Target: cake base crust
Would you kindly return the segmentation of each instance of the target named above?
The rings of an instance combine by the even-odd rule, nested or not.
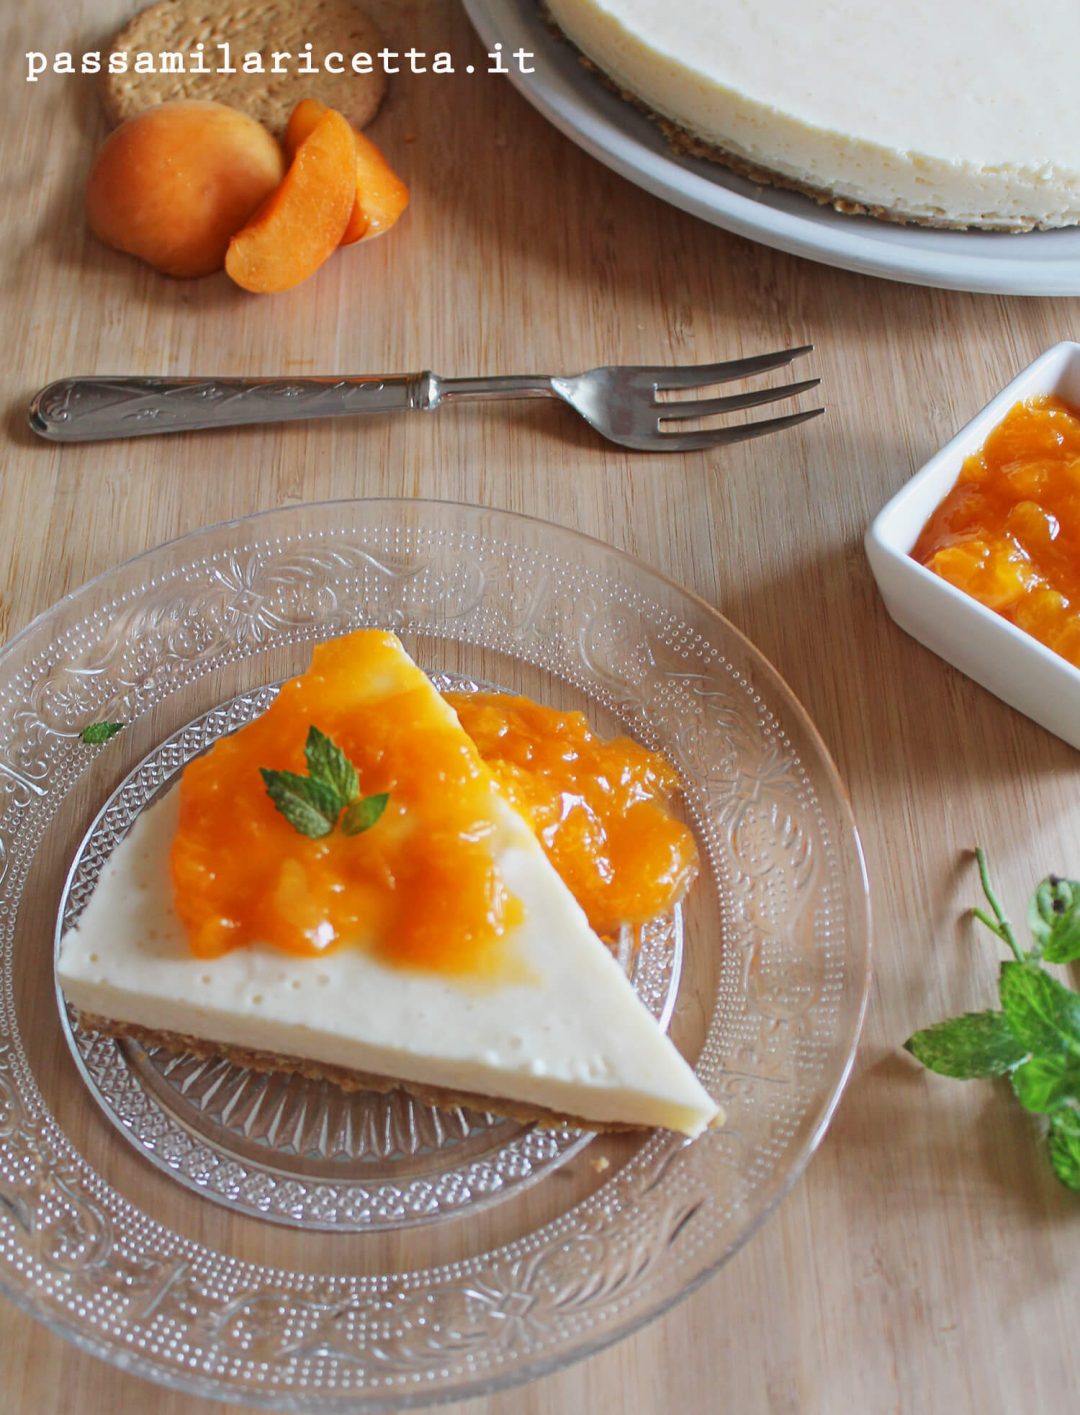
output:
[[[327,1081],[348,1093],[364,1091],[386,1094],[398,1089],[423,1102],[441,1108],[465,1107],[548,1129],[578,1128],[600,1133],[618,1133],[641,1131],[646,1127],[602,1122],[560,1114],[528,1103],[436,1086],[428,1086],[297,1057],[216,1043],[179,1033],[147,1028],[134,1023],[116,1021],[80,1012],[79,1020],[81,1027],[122,1040],[132,1040],[145,1047],[159,1047],[175,1054],[191,1054],[204,1059],[222,1058],[238,1066],[260,1071],[299,1074],[311,1080]]]
[[[1021,234],[1042,228],[1035,222],[974,226],[940,217],[916,216],[885,207],[862,204],[754,164],[693,134],[655,112],[627,91],[619,89],[620,96],[635,105],[659,127],[672,150],[678,155],[695,157],[713,162],[758,185],[794,191],[843,214],[864,216],[902,226],[917,226],[934,230],[973,231],[1009,234]],[[597,72],[594,65],[582,56],[583,62]]]

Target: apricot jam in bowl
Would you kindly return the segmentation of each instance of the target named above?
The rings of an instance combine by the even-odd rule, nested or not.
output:
[[[870,563],[890,616],[909,634],[1001,699],[1074,746],[1080,747],[1080,343],[1061,343],[1032,363],[896,494],[875,519],[865,539]]]

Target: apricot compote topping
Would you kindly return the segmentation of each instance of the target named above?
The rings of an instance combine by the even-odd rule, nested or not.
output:
[[[180,787],[180,819],[171,859],[176,907],[196,955],[208,958],[259,941],[293,953],[317,955],[346,941],[369,945],[394,964],[459,973],[491,974],[501,966],[500,942],[522,916],[519,903],[509,894],[493,854],[493,799],[498,788],[475,750],[388,633],[364,631],[316,647],[309,672],[285,684],[269,711],[187,766]],[[259,768],[305,772],[304,743],[312,723],[332,738],[357,768],[361,794],[390,793],[384,814],[370,830],[352,838],[338,829],[317,840],[298,833],[267,797]]]
[[[448,694],[447,699],[510,800],[531,822],[551,862],[584,909],[595,932],[612,938],[623,923],[641,924],[663,912],[684,895],[698,872],[697,852],[691,832],[670,814],[666,802],[679,783],[673,767],[661,756],[624,737],[607,742],[590,731],[583,714],[543,707],[528,699],[495,694]]]
[[[506,962],[499,944],[523,918],[522,907],[507,889],[496,860],[495,799],[500,791],[532,822],[546,853],[600,934],[614,936],[622,923],[642,923],[662,912],[685,892],[697,872],[697,857],[691,832],[670,815],[666,803],[678,780],[665,759],[626,739],[604,742],[591,733],[581,713],[561,713],[521,698],[490,694],[446,695],[468,736],[463,735],[390,634],[363,631],[316,647],[310,671],[287,683],[266,713],[187,766],[180,787],[180,820],[171,855],[175,905],[196,955],[211,958],[258,941],[312,957],[347,942],[372,947],[394,965],[491,976]],[[315,840],[297,831],[268,798],[259,768],[305,773],[304,745],[312,723],[334,740],[357,769],[361,796],[389,793],[386,809],[375,825],[358,837],[337,829]]]
[[[1080,667],[1080,416],[1057,398],[1040,398],[1016,405],[989,436],[984,447],[965,461],[958,482],[929,519],[912,552],[914,558],[1059,653],[1070,662]]]

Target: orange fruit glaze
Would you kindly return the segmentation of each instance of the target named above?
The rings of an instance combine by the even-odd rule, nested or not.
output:
[[[1057,398],[1040,398],[1017,404],[989,436],[983,448],[965,461],[958,481],[927,522],[913,550],[914,558],[1080,667],[1080,416]]]
[[[420,671],[403,659],[393,635],[364,631],[316,647],[309,672],[285,684],[268,712],[187,765],[180,786],[180,820],[171,855],[175,905],[196,956],[210,958],[257,941],[315,957],[348,941],[373,947],[389,963],[438,971],[492,975],[505,961],[499,944],[523,917],[520,903],[508,891],[493,853],[493,797],[500,790],[533,822],[548,856],[602,935],[655,916],[686,891],[697,871],[693,837],[666,809],[678,779],[666,760],[625,739],[605,743],[590,732],[583,717],[502,695],[447,695],[476,747],[433,700]],[[312,723],[333,739],[357,768],[361,794],[390,793],[385,813],[367,833],[349,838],[339,829],[316,841],[301,834],[276,810],[266,793],[260,767],[305,773],[304,745]]]
[[[309,672],[287,683],[266,713],[187,766],[180,787],[180,817],[171,860],[176,907],[195,954],[207,958],[259,940],[298,954],[320,954],[346,940],[366,941],[391,963],[452,972],[489,972],[499,964],[498,943],[521,917],[520,906],[508,892],[492,853],[494,781],[475,750],[388,633],[364,631],[317,646]],[[304,745],[312,723],[334,739],[357,768],[362,795],[390,792],[386,811],[370,831],[350,838],[341,829],[314,841],[299,833],[272,805],[259,772],[262,767],[306,773]]]
[[[512,803],[530,820],[551,862],[585,911],[594,930],[603,936],[615,936],[621,924],[641,924],[659,915],[685,894],[698,872],[697,852],[691,832],[671,814],[666,801],[678,788],[678,776],[665,758],[624,737],[606,742],[591,732],[581,712],[561,712],[526,699],[496,694],[447,694],[447,698]]]

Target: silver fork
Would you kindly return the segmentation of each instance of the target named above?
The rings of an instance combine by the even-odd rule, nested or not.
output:
[[[291,380],[279,379],[115,377],[70,378],[51,383],[36,395],[29,408],[30,427],[42,437],[59,442],[79,442],[360,414],[434,410],[452,402],[507,399],[558,398],[567,403],[596,430],[611,441],[636,450],[689,451],[733,443],[792,427],[824,412],[823,407],[759,421],[680,432],[679,423],[763,405],[798,395],[820,384],[819,378],[724,396],[684,400],[664,400],[661,394],[723,384],[784,366],[814,348],[810,345],[767,355],[699,366],[603,366],[575,376],[509,376],[486,378],[444,378],[431,372],[388,377],[313,377]]]

